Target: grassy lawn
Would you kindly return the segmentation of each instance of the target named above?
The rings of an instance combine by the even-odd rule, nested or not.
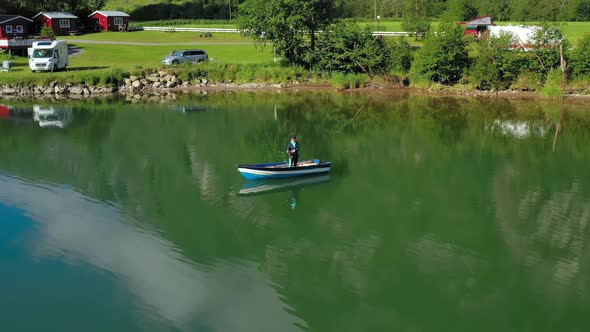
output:
[[[229,43],[239,42],[244,43],[253,43],[250,38],[241,36],[236,33],[213,33],[213,37],[200,37],[200,32],[173,32],[151,31],[137,31],[133,32],[106,32],[94,33],[77,36],[61,36],[57,39],[72,40],[85,40],[106,41],[129,42],[164,43]]]
[[[264,64],[273,62],[272,47],[266,47],[262,50],[251,44],[227,45],[205,45],[199,46],[198,42],[193,45],[161,46],[136,46],[120,45],[86,44],[80,43],[74,45],[82,50],[82,54],[70,58],[70,65],[68,71],[52,73],[32,73],[28,66],[27,57],[15,56],[12,59],[14,66],[11,72],[1,74],[2,81],[9,83],[26,82],[31,82],[62,78],[66,80],[73,78],[115,69],[132,70],[140,66],[144,68],[159,68],[164,57],[173,49],[179,50],[189,48],[202,48],[207,51],[212,62],[223,64]],[[0,55],[0,61],[6,59],[6,54]]]
[[[199,19],[195,20],[187,19],[178,19],[176,20],[171,20],[149,21],[132,21],[132,26],[159,26],[182,27],[195,27],[218,28],[237,28],[237,24],[233,21],[225,20],[215,20]]]

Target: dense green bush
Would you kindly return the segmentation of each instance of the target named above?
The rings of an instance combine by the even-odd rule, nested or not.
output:
[[[390,51],[382,37],[373,36],[368,29],[362,29],[355,24],[350,24],[338,23],[329,27],[329,30],[321,34],[318,39],[316,56],[314,68],[319,71],[376,74],[385,72],[389,66],[390,62]]]
[[[569,69],[570,73],[574,76],[579,76],[586,75],[590,74],[590,34],[586,34],[580,42],[578,46],[571,54],[569,64]]]
[[[392,42],[390,47],[391,51],[390,60],[390,67],[391,71],[395,73],[404,74],[408,73],[411,67],[414,57],[412,49],[408,41],[404,38],[396,38],[395,42]]]
[[[40,35],[42,37],[49,38],[54,37],[54,32],[49,26],[45,25],[41,28]]]
[[[426,39],[423,47],[417,53],[411,68],[410,76],[412,80],[421,80],[426,79],[436,83],[446,84],[451,85],[457,83],[462,77],[465,69],[469,67],[469,60],[466,48],[466,41],[462,27],[453,22],[441,22],[438,33],[429,35]]]
[[[478,89],[489,90],[487,89],[501,90],[509,88],[516,79],[521,69],[522,64],[521,57],[521,52],[517,50],[511,50],[510,48],[514,43],[512,35],[505,34],[497,38],[493,37],[474,41],[470,46],[470,54],[472,65],[469,72],[469,79]]]

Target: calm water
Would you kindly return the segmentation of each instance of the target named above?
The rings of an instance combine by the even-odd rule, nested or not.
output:
[[[587,331],[590,318],[590,106],[519,101],[411,96],[378,96],[220,94],[180,98],[168,104],[152,103],[135,104],[114,100],[38,104],[6,101],[0,102],[0,331],[338,331]],[[283,150],[292,132],[298,133],[303,158],[315,157],[335,162],[331,176],[248,184],[233,167],[238,163],[285,160]]]

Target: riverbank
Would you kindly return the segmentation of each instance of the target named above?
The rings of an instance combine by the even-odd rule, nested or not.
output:
[[[170,100],[176,100],[177,95],[193,93],[198,94],[208,94],[214,92],[259,92],[263,93],[280,92],[330,92],[346,94],[397,95],[405,93],[416,93],[435,96],[457,96],[491,98],[532,99],[547,99],[538,92],[510,90],[502,91],[483,91],[457,87],[415,88],[395,84],[379,82],[368,82],[366,86],[357,88],[343,89],[336,88],[328,82],[317,82],[311,81],[284,83],[258,83],[254,82],[242,83],[212,83],[205,78],[192,81],[184,81],[177,76],[164,72],[145,77],[133,76],[124,79],[124,83],[120,86],[114,86],[75,84],[69,83],[65,84],[53,81],[46,85],[25,86],[13,85],[0,85],[0,99],[12,100],[33,99],[61,100],[66,99],[79,100],[105,97],[120,96],[131,102],[147,101],[156,102]],[[580,93],[580,89],[565,90],[562,100],[586,102],[590,100],[590,94]]]
[[[37,82],[26,82],[7,84],[0,84],[0,98],[9,99],[43,98],[68,99],[83,99],[93,97],[120,95],[135,100],[144,100],[152,97],[169,96],[179,93],[218,91],[333,91],[343,93],[381,94],[398,94],[402,92],[417,92],[429,95],[517,98],[525,99],[546,98],[537,91],[525,90],[483,91],[477,90],[470,86],[452,86],[434,85],[428,88],[408,87],[401,78],[392,76],[370,78],[366,76],[344,85],[351,88],[344,88],[341,81],[330,80],[298,68],[289,68],[262,66],[207,66],[199,69],[194,68],[150,69],[137,70],[133,72],[113,71],[100,76],[83,78],[82,82],[64,80],[54,76],[45,77]],[[589,100],[590,96],[588,87],[562,87],[563,97],[557,98]]]

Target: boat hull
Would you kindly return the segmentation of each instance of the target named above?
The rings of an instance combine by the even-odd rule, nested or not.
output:
[[[249,180],[268,179],[277,178],[284,178],[322,174],[330,172],[331,166],[331,162],[322,163],[318,160],[313,160],[309,161],[306,161],[299,163],[305,166],[288,167],[288,163],[274,163],[250,165],[237,165],[238,170],[242,175],[245,178]],[[305,165],[305,163],[309,163],[309,165]]]

